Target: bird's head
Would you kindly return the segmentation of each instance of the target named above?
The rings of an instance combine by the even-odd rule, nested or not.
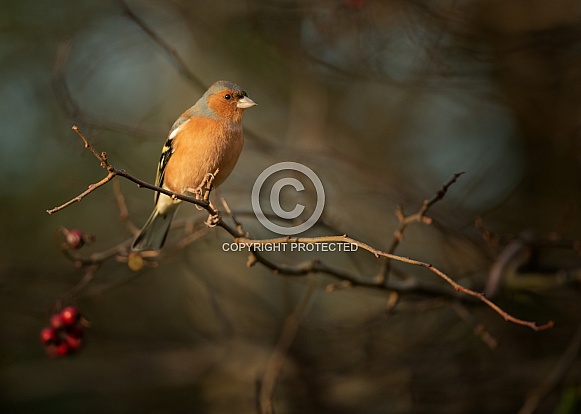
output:
[[[232,82],[226,81],[216,81],[200,99],[198,103],[205,116],[238,122],[242,120],[244,110],[256,105],[254,101],[248,97],[247,93],[238,85]]]

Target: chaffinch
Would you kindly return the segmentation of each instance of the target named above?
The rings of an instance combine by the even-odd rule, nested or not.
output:
[[[173,125],[163,148],[157,171],[155,185],[179,194],[194,192],[203,183],[206,176],[219,170],[212,183],[214,188],[223,183],[233,170],[243,147],[243,136],[242,121],[244,110],[256,105],[239,85],[228,81],[216,81],[196,103],[179,117]],[[171,223],[180,201],[156,192],[155,197],[155,209],[132,244],[132,251],[154,250],[160,250],[165,242]]]

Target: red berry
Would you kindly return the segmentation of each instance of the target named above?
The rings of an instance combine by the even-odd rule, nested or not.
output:
[[[77,229],[72,230],[65,230],[66,244],[67,242],[68,247],[74,250],[78,250],[84,245],[85,241],[85,237],[82,231]]]
[[[74,307],[70,306],[63,309],[60,314],[62,321],[63,322],[65,326],[70,326],[76,323],[80,318],[80,314],[78,310]]]
[[[64,325],[62,317],[60,314],[56,314],[52,315],[50,320],[50,324],[53,329],[58,330],[62,329]]]
[[[67,341],[62,341],[56,345],[55,352],[57,356],[63,356],[67,355],[71,352],[71,348]]]
[[[78,337],[73,336],[69,334],[68,333],[65,337],[65,341],[68,345],[70,350],[70,352],[75,352],[79,350],[82,346],[82,339]]]
[[[44,345],[54,343],[57,341],[57,333],[54,328],[47,327],[42,330],[40,335],[41,341]]]

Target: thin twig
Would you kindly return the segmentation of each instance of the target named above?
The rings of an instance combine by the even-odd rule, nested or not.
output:
[[[481,322],[477,322],[473,316],[469,312],[465,307],[465,306],[458,302],[453,303],[453,309],[455,310],[459,317],[469,325],[472,326],[474,334],[490,349],[496,349],[498,345],[497,339],[493,337],[483,324]]]
[[[433,198],[424,200],[421,207],[416,213],[406,216],[402,205],[398,205],[395,213],[400,225],[394,232],[392,242],[386,252],[392,254],[393,254],[403,239],[404,232],[408,225],[415,222],[422,222],[427,224],[431,224],[432,220],[426,216],[429,209],[436,203],[444,198],[450,186],[453,185],[464,172],[454,173],[452,178],[441,187],[436,193]],[[378,283],[386,283],[391,267],[389,258],[385,258],[382,262],[382,265],[378,277]]]
[[[113,179],[116,174],[112,172],[108,172],[110,173],[104,178],[96,183],[89,185],[87,190],[84,191],[80,194],[72,199],[61,205],[57,207],[47,210],[46,211],[49,215],[57,212],[73,204],[82,200],[86,196],[95,190]]]
[[[126,226],[131,233],[131,234],[135,235],[139,232],[139,228],[131,221],[129,217],[129,213],[126,202],[125,203],[125,198],[120,188],[119,181],[113,181],[113,184],[115,199],[117,203],[119,211],[119,217],[121,221],[125,223]]]
[[[221,201],[224,208],[227,214],[229,215],[236,226],[236,230],[237,230],[239,234],[245,234],[241,223],[227,202],[226,199],[222,198],[221,197]]]

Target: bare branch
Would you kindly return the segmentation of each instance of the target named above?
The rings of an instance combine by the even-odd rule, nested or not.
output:
[[[99,160],[102,167],[108,170],[108,175],[98,182],[88,186],[88,189],[83,192],[76,197],[59,206],[45,211],[49,214],[53,214],[73,204],[82,200],[86,196],[95,190],[113,179],[117,172],[109,164],[105,152],[98,154],[96,150],[91,145],[80,131],[75,124],[72,128],[84,142],[86,148]]]
[[[302,243],[311,244],[327,242],[351,243],[371,253],[378,258],[383,257],[400,262],[416,266],[425,268],[440,277],[453,287],[456,291],[460,291],[481,301],[500,315],[506,320],[521,325],[526,326],[536,331],[547,329],[554,326],[554,322],[550,321],[542,325],[538,325],[534,322],[522,320],[511,315],[504,311],[498,306],[491,301],[482,293],[471,290],[460,285],[443,272],[432,265],[432,264],[384,252],[360,241],[351,238],[346,235],[340,236],[326,236],[310,238],[293,237],[287,236],[287,237],[264,240],[256,240],[244,238],[237,238],[236,241],[240,243],[246,243],[259,245],[289,243]]]
[[[264,245],[299,243],[315,244],[327,242],[350,243],[373,254],[377,258],[384,258],[428,269],[452,286],[456,292],[461,292],[482,302],[499,314],[507,321],[528,327],[536,331],[547,329],[555,325],[553,321],[538,326],[535,322],[520,319],[510,315],[490,300],[482,293],[463,287],[446,274],[431,264],[377,249],[361,241],[349,237],[345,234],[340,236],[304,237],[285,237],[262,240],[256,240],[249,237],[243,230],[241,223],[233,217],[236,228],[231,226],[222,220],[218,210],[213,207],[211,203],[192,197],[172,192],[150,184],[112,166],[107,160],[106,152],[98,153],[78,129],[75,125],[73,128],[82,139],[86,146],[100,162],[102,168],[108,171],[107,177],[92,186],[80,195],[58,207],[47,211],[50,214],[61,210],[77,201],[112,179],[117,174],[135,183],[140,187],[160,192],[174,198],[200,206],[208,212],[212,218],[212,224],[220,227],[227,231],[237,243],[246,243],[250,245],[252,255],[248,265],[258,262],[278,273],[289,275],[305,275],[311,273],[325,273],[347,282],[354,286],[361,286],[377,288],[385,290],[396,290],[382,283],[361,281],[353,275],[341,269],[331,268],[318,260],[314,260],[295,266],[274,263],[262,255],[256,247]],[[457,178],[461,174],[456,174],[432,199],[425,202],[420,210],[415,216],[422,218],[430,206],[443,197],[447,189]],[[88,263],[92,264],[95,262],[89,259]]]
[[[46,210],[47,214],[53,214],[73,204],[82,200],[86,196],[95,190],[113,179],[116,174],[110,172],[107,176],[98,182],[88,186],[88,189],[72,199],[59,206]]]
[[[406,216],[402,205],[398,205],[395,213],[400,223],[398,228],[394,231],[394,235],[391,244],[387,250],[387,253],[393,254],[403,239],[404,232],[408,225],[415,222],[422,222],[426,224],[431,224],[432,220],[426,216],[429,209],[436,203],[444,198],[450,186],[453,185],[464,172],[454,173],[453,177],[440,188],[432,199],[426,199],[420,208],[416,213]],[[386,258],[382,261],[382,265],[378,277],[378,283],[386,283],[386,281],[390,271],[390,258]]]
[[[117,203],[119,211],[119,217],[122,222],[124,222],[131,234],[135,235],[139,232],[139,228],[131,221],[129,217],[129,213],[125,199],[125,198],[120,188],[119,181],[113,181],[115,199]]]

